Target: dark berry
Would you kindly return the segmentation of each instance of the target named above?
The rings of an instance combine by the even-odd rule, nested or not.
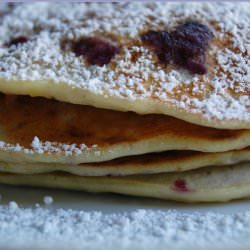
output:
[[[163,31],[149,31],[141,36],[142,41],[149,45],[151,45],[155,47],[156,48],[163,48],[164,46],[171,47],[173,46],[173,43],[171,35],[167,32]]]
[[[119,53],[119,49],[117,46],[110,44],[110,43],[99,38],[90,37],[88,38],[84,37],[72,43],[72,50],[75,54],[77,56],[82,56],[86,57],[88,63],[92,65],[97,65],[102,66],[109,63],[111,60],[115,55],[115,54]]]
[[[190,21],[186,23],[177,27],[176,30],[171,33],[172,36],[175,42],[175,44],[176,48],[182,51],[185,55],[190,56],[203,53],[207,49],[209,42],[213,37],[213,33],[210,31],[208,27],[195,21]]]
[[[211,30],[205,25],[198,23],[200,22],[194,21],[189,21],[177,27],[175,31],[171,33],[177,41],[180,40],[192,43],[196,45],[198,48],[198,46],[205,49],[208,45],[209,41],[213,38],[213,34]]]
[[[173,40],[171,36],[168,32],[162,31],[149,31],[141,36],[142,41],[146,44],[154,48],[154,50],[158,57],[161,62],[164,63],[168,62],[172,59],[173,49]]]
[[[18,36],[20,37],[13,38],[7,45],[9,46],[16,45],[16,46],[20,44],[26,43],[28,40],[28,38],[24,36]]]
[[[192,73],[205,74],[207,71],[205,63],[206,63],[205,56],[210,40],[213,38],[213,34],[208,27],[195,21],[189,21],[177,27],[174,31],[170,32],[160,31],[150,31],[146,33],[141,36],[142,41],[147,45],[153,48],[160,62],[166,64],[171,62],[184,68],[188,70]]]
[[[207,68],[205,62],[205,55],[203,54],[192,57],[188,58],[187,57],[185,68],[191,72],[191,73],[202,74],[206,74],[207,72]]]

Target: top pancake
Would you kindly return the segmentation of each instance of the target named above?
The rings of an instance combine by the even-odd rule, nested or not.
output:
[[[109,4],[66,4],[54,5],[50,3],[21,4],[11,12],[2,17],[0,29],[0,91],[7,93],[40,96],[57,99],[62,101],[124,111],[134,111],[141,114],[154,113],[167,114],[194,123],[210,127],[234,129],[250,128],[250,73],[249,69],[250,57],[249,46],[250,42],[249,31],[250,16],[248,3],[159,3],[145,4],[141,3]],[[190,19],[195,19],[206,25],[213,30],[215,36],[210,45],[207,56],[208,74],[204,75],[191,75],[186,71],[172,65],[162,66],[158,61],[154,53],[143,45],[140,39],[140,34],[149,30],[171,30],[178,24]],[[111,40],[121,47],[121,51],[110,63],[104,66],[89,66],[83,57],[77,57],[70,51],[61,47],[62,41],[66,39],[76,39],[83,36],[94,36]],[[17,36],[23,35],[29,39],[27,43],[9,48],[4,45]]]
[[[204,127],[189,123],[169,116],[161,115],[141,115],[131,112],[122,112],[95,108],[90,106],[78,105],[60,102],[43,98],[33,98],[25,96],[6,96],[0,93],[0,160],[7,162],[52,162],[76,164],[87,162],[100,162],[124,156],[135,155],[168,150],[192,150],[208,152],[220,152],[237,149],[241,149],[250,145],[250,130],[224,130]]]

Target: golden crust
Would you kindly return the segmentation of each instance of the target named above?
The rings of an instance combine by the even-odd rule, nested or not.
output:
[[[221,130],[213,128],[208,128],[189,123],[169,116],[159,115],[140,115],[130,112],[121,112],[96,108],[88,106],[76,105],[50,100],[43,98],[33,98],[25,96],[10,96],[0,95],[0,119],[1,143],[0,157],[2,161],[35,162],[52,162],[76,164],[87,162],[104,161],[124,156],[141,154],[169,150],[195,150],[207,152],[221,152],[236,149],[241,149],[250,145],[250,130]]]

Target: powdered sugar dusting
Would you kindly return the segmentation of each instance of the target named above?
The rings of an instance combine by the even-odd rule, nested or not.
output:
[[[35,136],[32,141],[30,147],[31,148],[26,148],[17,143],[18,144],[13,144],[7,143],[3,141],[0,141],[0,150],[4,151],[21,152],[25,153],[26,154],[46,154],[44,153],[53,154],[51,153],[62,154],[66,156],[77,155],[83,154],[82,153],[84,152],[95,151],[95,154],[99,154],[98,146],[96,145],[95,144],[89,147],[84,144],[76,145],[78,144],[70,144],[54,142],[47,141],[43,142],[36,136]]]
[[[53,197],[49,196],[44,196],[43,200],[44,202],[44,204],[49,205],[51,205],[52,204],[54,200]]]
[[[240,247],[249,247],[250,243],[249,237],[250,231],[250,211],[232,214],[221,214],[212,212],[204,213],[183,213],[176,210],[160,211],[156,211],[145,209],[136,210],[125,213],[118,213],[106,214],[96,211],[89,212],[66,209],[49,210],[38,206],[35,208],[21,208],[13,202],[6,206],[0,206],[0,247],[37,248],[54,248],[71,249],[75,248],[88,249],[98,249],[103,246],[107,249],[198,249],[219,249],[242,249]]]
[[[81,4],[63,4],[36,3],[32,4],[23,4],[14,9],[11,14],[6,15],[0,28],[0,46],[1,44],[0,77],[4,79],[41,80],[51,80],[56,83],[65,83],[79,89],[107,97],[113,97],[131,100],[145,100],[149,98],[194,113],[199,113],[206,119],[250,121],[250,100],[249,96],[250,90],[250,45],[249,26],[250,20],[249,3],[141,3],[111,4],[107,3]],[[155,55],[151,51],[140,44],[139,33],[150,29],[167,30],[171,29],[181,21],[190,18],[199,20],[213,29],[216,38],[209,49],[209,73],[205,76],[190,75],[187,71],[174,68],[167,69],[158,64],[155,59]],[[100,35],[112,40],[115,36],[122,48],[122,52],[109,64],[101,67],[97,66],[88,66],[83,59],[76,57],[71,51],[62,51],[61,46],[62,39],[74,39],[85,35],[90,36]],[[23,35],[29,37],[29,41],[21,46],[10,49],[2,46],[13,37]],[[136,51],[137,58],[134,62],[132,58]]]

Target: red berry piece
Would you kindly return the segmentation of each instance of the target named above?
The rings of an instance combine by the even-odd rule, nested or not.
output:
[[[184,180],[176,180],[174,183],[174,187],[172,188],[176,191],[183,192],[187,192],[190,190],[187,188],[186,181]]]

